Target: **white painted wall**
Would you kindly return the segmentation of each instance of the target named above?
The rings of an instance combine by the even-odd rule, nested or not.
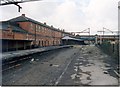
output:
[[[119,8],[120,4],[120,0],[118,3],[118,8],[119,6],[118,11],[118,28],[120,31],[120,6]]]
[[[118,11],[118,28],[119,34],[118,32],[119,36],[119,59],[120,57],[120,0],[118,3],[118,8],[119,6]],[[120,60],[119,61],[120,63]]]

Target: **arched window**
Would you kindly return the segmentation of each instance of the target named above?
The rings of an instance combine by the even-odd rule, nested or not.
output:
[[[53,44],[54,46],[54,42],[53,40]]]
[[[49,46],[49,41],[47,41],[47,46]]]
[[[38,45],[40,46],[40,40]]]
[[[42,41],[42,46],[44,46],[43,39]]]

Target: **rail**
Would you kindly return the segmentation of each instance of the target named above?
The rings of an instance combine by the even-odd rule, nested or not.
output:
[[[50,51],[58,49],[66,48],[73,47],[71,45],[67,45],[65,46],[57,46],[47,47],[39,48],[30,50],[16,51],[18,52],[12,51],[14,52],[9,52],[3,53],[2,59],[2,63],[1,68],[2,66],[2,71],[0,72],[4,72],[4,71],[12,69],[16,67],[21,66],[21,63],[26,60],[31,60],[32,62],[32,59],[35,59],[31,57],[31,55],[44,52]]]

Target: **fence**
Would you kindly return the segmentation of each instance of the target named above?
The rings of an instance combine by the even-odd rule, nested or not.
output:
[[[113,58],[118,62],[119,58],[119,43],[115,43],[113,44],[107,41],[104,41],[100,46],[100,47],[103,51],[105,53],[109,55]]]

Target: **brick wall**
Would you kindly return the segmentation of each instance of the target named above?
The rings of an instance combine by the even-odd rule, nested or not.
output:
[[[2,35],[0,35],[0,38],[3,39],[13,39],[14,36],[12,31],[11,33],[9,30],[5,30],[5,31],[0,30],[1,33],[2,31]]]
[[[18,43],[18,48],[20,48],[24,46],[24,45],[29,46],[33,45],[42,46],[46,46],[59,45],[61,44],[62,32],[56,30],[52,27],[48,27],[45,23],[45,26],[41,25],[42,24],[37,24],[30,22],[18,22],[17,25],[18,23],[20,27],[25,30],[29,32],[28,33],[14,32],[12,32],[12,28],[7,28],[9,29],[3,30],[1,28],[0,33],[0,39],[16,40],[17,41],[25,40],[25,43],[23,41],[22,43]],[[16,42],[12,44],[9,40],[9,44],[10,43],[13,48],[15,48],[15,46],[13,47],[12,45],[15,45],[16,44]],[[26,41],[29,41],[29,43],[27,42]],[[6,47],[6,46],[7,45],[3,46]]]
[[[27,34],[14,32],[14,40],[27,40]]]
[[[53,30],[47,27],[42,26],[37,24],[35,24],[31,22],[19,22],[21,28],[22,28],[33,34],[37,34],[29,37],[33,39],[31,40],[35,40],[36,38],[36,42],[33,43],[40,46],[47,46],[56,45],[60,45],[61,37],[62,37],[62,33],[58,31]]]

